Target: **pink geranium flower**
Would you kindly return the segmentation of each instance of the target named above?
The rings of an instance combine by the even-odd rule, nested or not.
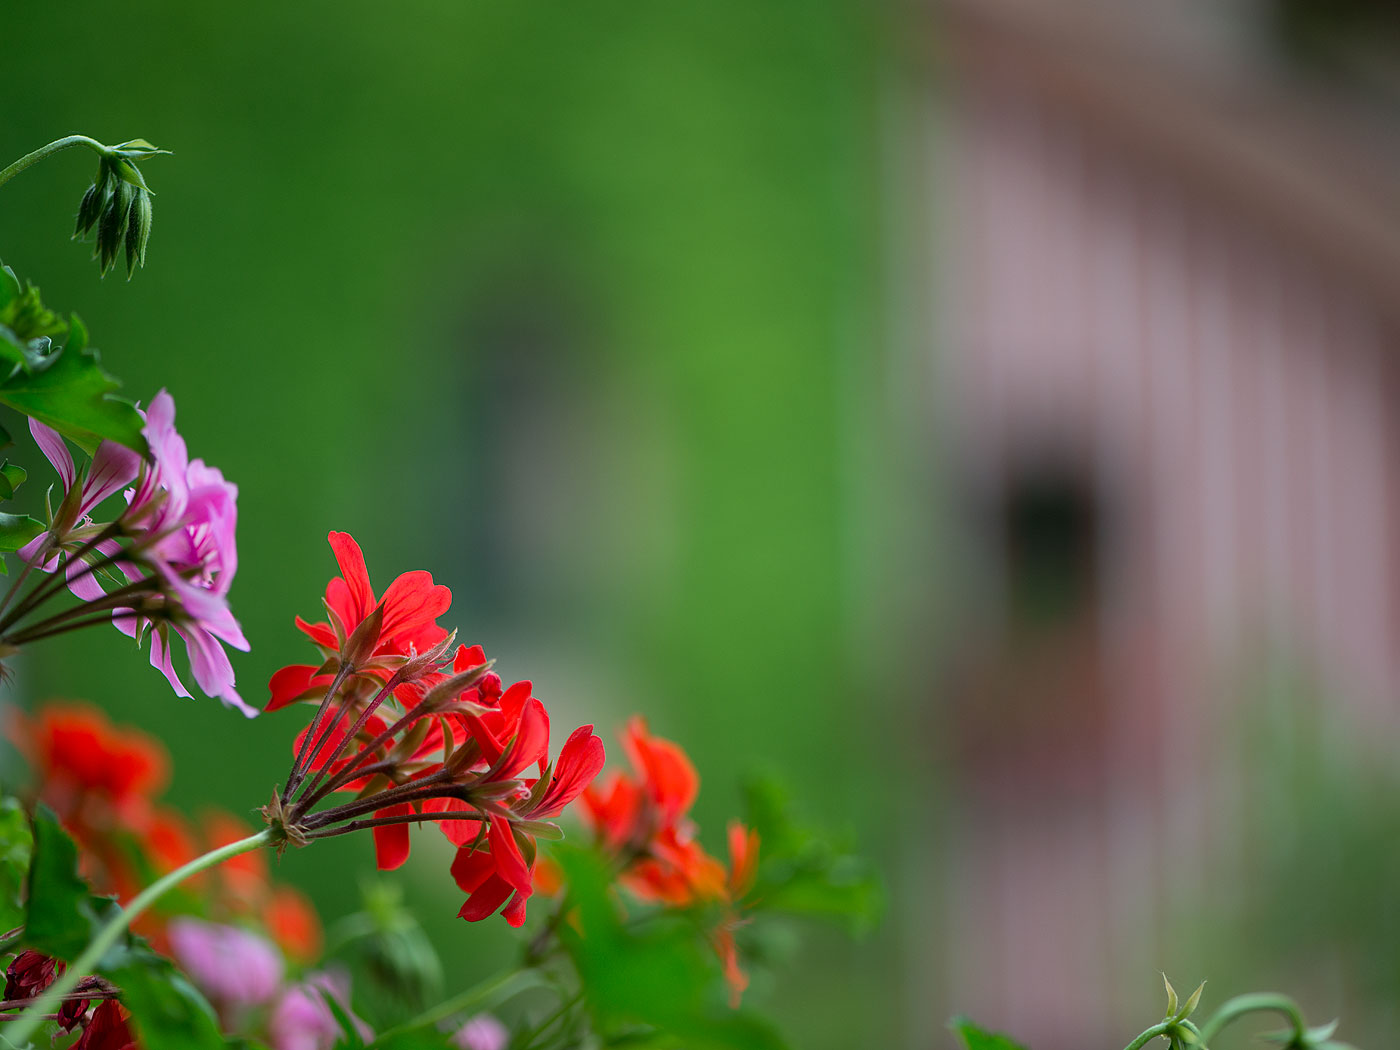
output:
[[[64,493],[46,531],[18,552],[35,568],[52,573],[63,563],[70,591],[87,603],[99,603],[93,611],[110,612],[119,629],[138,640],[150,635],[150,662],[166,676],[178,696],[191,696],[173,666],[170,638],[172,632],[185,641],[194,678],[202,690],[251,717],[257,710],[241,701],[225,645],[245,651],[250,647],[226,600],[236,569],[237,487],[200,459],[190,460],[184,439],[176,432],[174,399],[163,389],[143,415],[150,462],[123,446],[104,440],[81,479],[62,435],[41,423],[31,422],[31,433],[63,482]],[[90,515],[106,498],[134,483],[126,492],[127,506],[114,522],[94,523]],[[97,570],[119,570],[130,583],[111,601]],[[34,630],[15,632],[22,641],[40,637],[47,623]]]
[[[175,405],[164,389],[152,400],[144,429],[154,465],[144,471],[130,497],[129,506],[119,520],[136,541],[143,560],[159,577],[166,606],[160,619],[135,615],[135,610],[117,610],[116,623],[123,632],[139,638],[147,625],[151,625],[151,661],[168,679],[178,696],[190,695],[172,665],[168,631],[172,630],[186,642],[192,673],[201,690],[252,717],[258,710],[243,702],[235,688],[235,676],[223,644],[246,652],[249,646],[226,600],[237,566],[236,535],[236,485],[226,481],[220,471],[188,456],[185,441],[174,428]],[[140,568],[123,565],[130,579]]]
[[[269,941],[253,932],[236,927],[210,923],[188,917],[179,917],[170,922],[168,933],[173,955],[182,968],[221,1011],[229,1012],[258,1007],[270,1002],[280,989],[284,970],[284,962],[280,951]]]
[[[340,1026],[326,1000],[330,998],[338,1004],[365,1040],[373,1038],[373,1031],[349,1009],[349,978],[342,973],[323,972],[311,975],[305,980],[288,988],[272,1011],[268,1025],[269,1045],[275,1050],[330,1050],[339,1040],[341,1032]]]

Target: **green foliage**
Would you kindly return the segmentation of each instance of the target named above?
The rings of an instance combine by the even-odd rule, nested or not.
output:
[[[16,798],[7,798],[0,802],[0,933],[18,926],[24,917],[23,896],[27,875],[33,854],[33,836],[28,818]]]
[[[121,1000],[135,1020],[141,1045],[148,1050],[223,1050],[225,1042],[212,1007],[169,960],[153,951],[140,937],[130,937],[128,943],[108,953],[100,968],[103,974],[121,989]]]
[[[574,848],[560,848],[554,853],[566,872],[571,903],[576,907],[577,927],[571,922],[560,927],[559,937],[576,968],[597,1028],[611,1045],[619,1045],[615,1037],[625,1037],[632,1046],[637,1038],[656,1046],[685,1046],[693,1050],[776,1050],[785,1044],[766,1022],[748,1012],[731,1010],[724,1004],[718,962],[711,948],[684,917],[657,915],[646,923],[626,924],[611,890],[612,878],[606,862],[594,853]]]
[[[77,871],[77,847],[48,807],[39,804],[32,817],[33,856],[28,875],[25,929],[25,944],[60,959],[71,960],[87,946],[99,925],[99,913],[106,898],[95,898]]]
[[[27,472],[20,466],[4,461],[0,466],[0,500],[10,499],[27,478]]]
[[[981,1028],[965,1017],[957,1017],[950,1023],[950,1027],[961,1039],[966,1050],[1027,1050],[1023,1046],[1004,1034],[989,1032]]]
[[[349,965],[354,978],[358,1011],[373,1023],[378,1018],[403,1019],[404,1011],[420,1011],[439,999],[443,989],[442,963],[416,916],[404,906],[401,886],[379,879],[363,885],[363,909],[337,922],[329,932],[335,958]]]
[[[121,383],[101,369],[96,351],[87,349],[87,331],[75,315],[65,323],[40,303],[38,289],[31,285],[22,292],[17,276],[7,267],[0,266],[0,373],[6,376],[0,384],[0,401],[54,428],[91,453],[104,437],[145,453],[141,419],[131,402],[111,396]],[[55,349],[52,340],[67,333],[67,343]]]
[[[758,832],[761,840],[759,873],[753,890],[747,895],[759,909],[843,920],[856,930],[867,930],[877,922],[883,910],[883,890],[870,865],[812,829],[796,823],[791,817],[789,796],[779,783],[769,777],[752,780],[745,788],[748,825]]]

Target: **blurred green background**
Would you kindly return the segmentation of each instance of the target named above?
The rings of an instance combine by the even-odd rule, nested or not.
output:
[[[314,617],[333,566],[325,532],[347,529],[361,542],[378,589],[406,569],[427,568],[455,594],[450,622],[493,655],[507,680],[531,677],[561,730],[593,720],[609,738],[633,710],[690,750],[705,779],[697,815],[715,851],[747,771],[773,769],[792,784],[806,814],[848,832],[886,870],[895,870],[894,828],[929,804],[902,768],[924,750],[898,722],[916,708],[893,653],[910,638],[930,644],[909,614],[928,590],[907,546],[896,577],[887,552],[912,519],[896,512],[898,459],[891,450],[880,283],[886,37],[879,6],[844,0],[686,5],[314,1],[229,7],[161,3],[12,5],[0,16],[8,87],[0,150],[7,159],[74,131],[110,142],[141,136],[175,152],[144,167],[157,198],[148,265],[131,283],[98,270],[67,233],[95,161],[73,150],[14,180],[0,195],[2,256],[57,309],[78,311],[131,398],[171,390],[189,447],[240,485],[240,570],[231,598],[254,649],[234,660],[244,698],[260,704],[271,671],[311,655],[291,617]],[[20,695],[88,698],[163,737],[175,756],[171,799],[190,813],[212,803],[248,815],[284,776],[300,711],[246,722],[209,700],[177,701],[115,630],[36,650],[21,669]],[[755,987],[801,1047],[890,1046],[901,1038],[899,922],[857,945],[819,933],[783,983]],[[445,850],[420,849],[400,875],[458,982],[493,969],[505,926],[460,923]],[[351,837],[285,856],[278,874],[312,893],[328,922],[355,907],[371,843]],[[49,473],[33,454],[32,480]]]

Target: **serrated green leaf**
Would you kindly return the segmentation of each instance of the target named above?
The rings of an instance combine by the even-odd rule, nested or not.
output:
[[[133,937],[128,944],[113,950],[101,963],[100,972],[120,988],[122,1004],[130,1011],[138,1032],[140,1044],[146,1050],[224,1050],[225,1042],[212,1007],[199,991],[164,957],[151,950],[141,938]]]
[[[22,897],[33,854],[33,835],[28,818],[17,799],[7,798],[0,802],[0,933],[13,929],[23,921],[24,911]]]
[[[54,428],[91,454],[104,437],[146,454],[147,447],[141,432],[144,423],[132,403],[111,395],[121,386],[119,382],[101,369],[96,351],[86,349],[86,332],[79,320],[74,316],[68,343],[50,354],[31,372],[18,371],[0,384],[0,401]]]
[[[25,944],[64,961],[76,957],[90,942],[97,926],[98,917],[89,888],[77,871],[77,847],[46,805],[38,804],[32,817],[33,857],[28,871]]]
[[[986,1031],[965,1017],[958,1017],[953,1019],[949,1026],[961,1039],[966,1050],[1027,1050],[1024,1046],[1004,1034]]]
[[[62,336],[69,327],[56,313],[43,304],[40,289],[29,283],[20,291],[7,294],[0,308],[0,325],[7,329],[23,344],[39,338]]]

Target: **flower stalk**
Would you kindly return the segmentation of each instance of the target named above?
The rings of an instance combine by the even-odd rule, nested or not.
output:
[[[44,1020],[84,978],[98,968],[104,956],[114,947],[133,921],[163,895],[190,877],[232,858],[275,842],[275,832],[269,827],[253,835],[210,851],[167,874],[143,890],[100,929],[88,946],[49,987],[32,1001],[28,1008],[0,1033],[14,1047],[23,1047]]]

